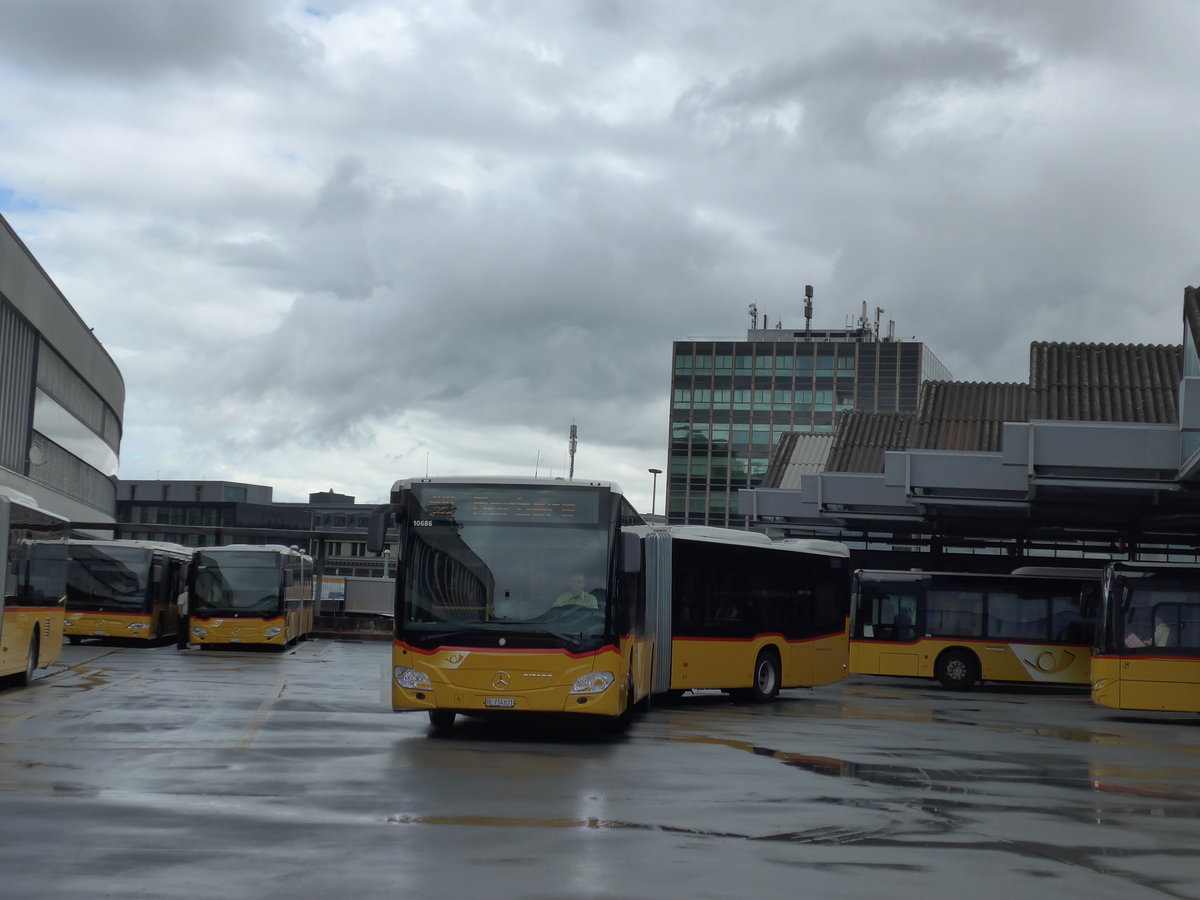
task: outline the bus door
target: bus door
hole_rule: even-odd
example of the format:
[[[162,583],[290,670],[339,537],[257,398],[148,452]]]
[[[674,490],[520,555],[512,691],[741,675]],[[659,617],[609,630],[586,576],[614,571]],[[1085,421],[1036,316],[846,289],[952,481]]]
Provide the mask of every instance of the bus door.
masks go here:
[[[863,620],[858,626],[862,639],[876,643],[855,646],[862,658],[854,670],[864,672],[897,676],[920,676],[917,638],[917,624],[919,620],[919,585],[912,582],[862,582],[859,613]]]

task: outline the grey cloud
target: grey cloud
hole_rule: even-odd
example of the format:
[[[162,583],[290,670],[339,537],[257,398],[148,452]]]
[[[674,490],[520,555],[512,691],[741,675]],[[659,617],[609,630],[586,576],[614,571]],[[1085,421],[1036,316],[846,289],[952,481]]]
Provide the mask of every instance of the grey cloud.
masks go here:
[[[245,68],[264,69],[314,50],[277,24],[272,14],[277,5],[266,0],[220,3],[198,0],[6,0],[3,11],[3,26],[0,30],[0,52],[6,65],[16,65],[61,76],[98,77],[120,80],[183,72],[204,73],[235,62]]]
[[[903,113],[902,101],[932,95],[942,95],[969,88],[988,88],[1030,80],[1035,70],[1011,48],[995,41],[964,34],[883,41],[872,34],[850,37],[811,57],[772,61],[759,68],[740,70],[724,83],[699,83],[684,94],[677,104],[677,115],[700,128],[722,119],[742,140],[763,138],[763,128],[754,121],[757,116],[792,102],[804,111],[803,136],[831,152],[870,156],[877,150],[879,118]]]

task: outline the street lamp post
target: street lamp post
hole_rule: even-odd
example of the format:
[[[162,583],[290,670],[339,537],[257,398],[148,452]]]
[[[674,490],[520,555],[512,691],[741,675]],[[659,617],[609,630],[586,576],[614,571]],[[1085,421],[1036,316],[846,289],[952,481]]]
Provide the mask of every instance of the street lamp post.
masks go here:
[[[652,517],[655,513],[656,503],[656,491],[657,475],[662,473],[662,470],[657,468],[649,468],[648,472],[652,474]]]

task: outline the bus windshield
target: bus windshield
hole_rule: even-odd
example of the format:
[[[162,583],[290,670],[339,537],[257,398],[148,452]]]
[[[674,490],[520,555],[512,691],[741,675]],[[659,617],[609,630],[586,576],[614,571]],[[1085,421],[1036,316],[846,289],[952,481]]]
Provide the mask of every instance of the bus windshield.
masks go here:
[[[277,554],[269,553],[232,551],[223,553],[197,553],[195,576],[189,599],[189,612],[193,615],[207,617],[220,615],[235,616],[266,616],[282,614],[279,560]]]
[[[1131,572],[1125,579],[1124,630],[1123,642],[1125,651],[1152,653],[1183,651],[1193,654],[1200,648],[1200,586],[1161,576],[1140,576]]]
[[[6,596],[11,597],[19,604],[29,605],[54,604],[60,601],[64,592],[63,584],[67,567],[68,552],[66,543],[33,541],[24,544],[22,551],[26,557],[26,564],[18,568],[10,564],[10,571],[19,571],[23,574],[10,585],[6,585]]]
[[[592,638],[606,633],[608,624],[609,529],[607,508],[602,510],[599,493],[551,488],[501,486],[462,488],[444,485],[415,486],[406,503],[407,534],[398,615],[400,626],[408,632],[440,633],[476,630],[539,633]]]
[[[77,545],[71,548],[71,559],[68,569],[67,605],[70,610],[98,610],[111,609],[141,612],[147,608],[149,597],[148,589],[150,551],[141,548],[86,546]]]

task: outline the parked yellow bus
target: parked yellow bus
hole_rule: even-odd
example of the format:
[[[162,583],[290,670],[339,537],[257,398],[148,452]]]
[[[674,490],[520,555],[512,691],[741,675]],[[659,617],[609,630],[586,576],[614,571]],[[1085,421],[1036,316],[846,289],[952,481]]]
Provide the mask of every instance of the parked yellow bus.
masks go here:
[[[1200,566],[1189,564],[1114,562],[1105,569],[1092,667],[1092,698],[1098,705],[1116,709],[1200,712]]]
[[[845,548],[812,559],[793,545],[772,547],[768,538],[709,529],[665,534],[649,529],[613,483],[510,478],[476,479],[418,478],[396,482],[389,503],[371,516],[368,550],[381,552],[393,517],[398,533],[391,702],[395,710],[426,710],[435,730],[449,730],[457,714],[552,713],[584,717],[622,729],[651,694],[716,687],[756,701],[773,698],[781,686],[814,683],[815,658],[829,659],[821,680],[843,677],[849,575]],[[841,569],[832,586],[810,587],[805,580],[811,567]],[[814,619],[810,599],[829,596],[830,609]],[[678,653],[672,640],[672,627],[679,635]]]
[[[0,604],[0,677],[13,678],[18,684],[27,685],[33,681],[37,669],[51,664],[59,658],[62,649],[67,565],[66,539],[70,524],[64,519],[39,508],[33,499],[0,486],[0,533],[5,537],[0,543],[0,570],[4,575],[4,589]]]
[[[855,572],[850,635],[850,668],[851,674],[935,678],[948,689],[966,689],[981,681],[1088,685],[1091,678],[1091,654],[1100,569],[1093,573],[1073,571],[1055,575],[866,570]]]
[[[185,589],[188,566],[194,551],[178,544],[135,540],[74,540],[68,541],[67,610],[64,625],[65,634],[71,643],[78,643],[85,638],[125,639],[143,643],[156,643],[175,635],[178,627],[178,597]]]
[[[306,639],[314,627],[313,563],[311,557],[296,548],[279,545],[237,544],[196,549],[189,569],[186,608],[189,643],[203,648],[261,646],[283,649],[295,641]]]
[[[848,670],[846,623],[849,615],[850,566],[848,548],[842,543],[818,540],[773,540],[757,532],[700,526],[677,526],[661,529],[644,527],[627,530],[641,539],[645,573],[642,583],[657,614],[654,694],[718,689],[748,702],[770,702],[781,688],[810,687],[845,680]]]

